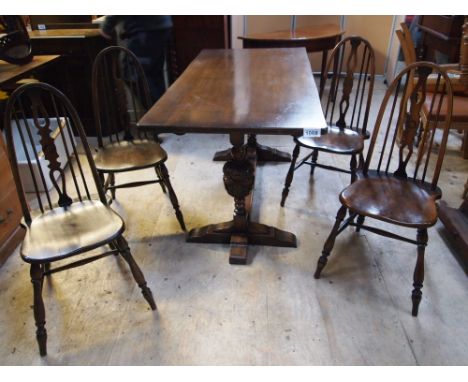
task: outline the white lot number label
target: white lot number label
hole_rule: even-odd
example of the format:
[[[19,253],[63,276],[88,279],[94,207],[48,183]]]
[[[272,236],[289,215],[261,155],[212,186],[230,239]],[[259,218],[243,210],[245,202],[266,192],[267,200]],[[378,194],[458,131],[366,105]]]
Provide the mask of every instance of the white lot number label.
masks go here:
[[[321,135],[321,129],[319,128],[307,128],[303,129],[303,136],[306,137],[320,137]]]

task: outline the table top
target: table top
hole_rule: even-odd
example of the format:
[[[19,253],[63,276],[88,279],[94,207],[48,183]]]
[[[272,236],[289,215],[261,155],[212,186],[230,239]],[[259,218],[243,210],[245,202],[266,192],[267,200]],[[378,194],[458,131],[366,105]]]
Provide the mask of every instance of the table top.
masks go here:
[[[22,65],[17,65],[8,63],[4,61],[0,60],[0,84],[7,83],[5,82],[11,81],[36,69],[46,64],[55,60],[61,56],[58,55],[37,55],[39,56],[34,56],[32,61],[26,64]]]
[[[161,98],[142,118],[137,124],[142,127],[150,128],[156,132],[191,133],[228,133],[237,132],[273,135],[303,135],[303,128],[326,128],[327,124],[324,118],[310,64],[305,48],[279,48],[275,49],[263,49],[203,50]]]
[[[245,36],[239,36],[238,39],[249,40],[274,41],[304,41],[322,39],[335,37],[343,35],[346,31],[341,30],[339,26],[335,24],[321,24],[323,25],[318,25],[296,28],[294,31],[290,30],[285,30],[252,34]]]
[[[48,39],[67,38],[67,39],[71,38],[75,38],[80,39],[93,37],[100,36],[100,31],[96,28],[94,29],[56,29],[40,30],[36,30],[28,32],[29,36],[31,40],[38,39],[43,39],[47,38]]]

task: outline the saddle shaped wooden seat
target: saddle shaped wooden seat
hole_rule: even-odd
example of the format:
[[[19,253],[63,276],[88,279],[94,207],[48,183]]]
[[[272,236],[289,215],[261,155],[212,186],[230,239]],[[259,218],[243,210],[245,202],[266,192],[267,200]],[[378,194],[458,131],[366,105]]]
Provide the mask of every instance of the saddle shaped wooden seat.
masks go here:
[[[307,147],[313,147],[321,151],[340,154],[346,154],[350,155],[362,152],[364,145],[364,139],[360,133],[350,129],[341,129],[335,126],[333,126],[328,128],[327,134],[317,137],[303,137],[297,138],[297,142],[302,146]]]
[[[340,194],[340,202],[351,211],[361,216],[368,216],[386,222],[402,226],[411,227],[429,227],[434,225],[437,221],[437,214],[436,201],[441,195],[441,190],[432,191],[429,184],[421,185],[421,183],[408,179],[400,179],[392,175],[380,174],[376,172],[368,172],[365,177],[358,175],[359,179],[345,189]]]
[[[107,172],[123,172],[151,167],[155,167],[158,163],[163,162],[167,159],[167,154],[158,142],[146,140],[134,140],[130,141],[121,141],[108,144],[99,149],[94,158],[98,171]]]
[[[76,202],[66,208],[58,206],[35,217],[28,227],[20,252],[23,260],[30,263],[47,261],[48,262],[59,260],[95,249],[116,239],[124,230],[124,223],[120,216],[108,206],[97,200],[86,200]]]

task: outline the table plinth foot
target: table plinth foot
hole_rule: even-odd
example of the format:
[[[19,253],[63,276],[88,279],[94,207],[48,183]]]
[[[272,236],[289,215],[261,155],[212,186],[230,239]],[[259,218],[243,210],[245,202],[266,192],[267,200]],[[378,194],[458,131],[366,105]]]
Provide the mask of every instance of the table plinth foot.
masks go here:
[[[247,251],[248,247],[248,239],[245,235],[241,235],[233,234],[230,241],[231,245],[230,251],[229,264],[234,265],[246,265],[248,261],[248,255]]]
[[[209,225],[191,230],[188,234],[186,242],[205,243],[231,244],[229,263],[246,265],[248,261],[247,249],[249,245],[259,245],[285,247],[297,247],[297,243],[296,236],[292,233],[259,223],[249,222],[247,228],[247,232],[239,232],[235,230],[233,221]]]

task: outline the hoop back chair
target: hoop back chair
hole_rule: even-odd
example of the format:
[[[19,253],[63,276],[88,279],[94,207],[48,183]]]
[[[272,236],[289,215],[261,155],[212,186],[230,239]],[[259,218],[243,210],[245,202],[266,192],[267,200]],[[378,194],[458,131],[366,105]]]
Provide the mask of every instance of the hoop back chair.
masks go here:
[[[428,240],[427,230],[437,222],[438,216],[436,201],[443,194],[437,185],[443,161],[450,126],[453,94],[447,75],[439,66],[428,62],[418,62],[410,65],[400,72],[388,89],[382,102],[373,132],[367,156],[362,169],[358,174],[358,179],[341,192],[339,198],[342,205],[338,211],[332,230],[324,245],[322,254],[318,261],[315,278],[319,278],[334,245],[336,237],[348,226],[355,226],[357,231],[364,229],[377,234],[417,245],[417,256],[412,295],[412,315],[417,316],[422,293],[424,274],[424,255]],[[415,152],[414,141],[418,127],[422,122],[421,112],[426,100],[426,84],[431,73],[437,75],[432,101],[429,111],[433,117],[429,121],[418,148]],[[364,225],[365,217],[373,218],[384,222],[417,230],[416,241],[382,229]],[[442,135],[438,153],[434,149],[434,137],[437,133]],[[418,80],[413,86],[412,78],[416,76]],[[447,109],[443,112],[443,102],[446,102]],[[377,146],[377,137],[381,140]],[[348,211],[350,215],[344,220]]]
[[[27,231],[20,250],[20,255],[24,261],[30,264],[30,272],[34,293],[34,315],[37,328],[36,335],[41,356],[47,355],[47,333],[45,327],[45,310],[42,295],[42,288],[44,277],[57,272],[77,267],[110,255],[121,255],[128,264],[135,280],[140,287],[145,298],[154,311],[156,306],[151,292],[139,267],[133,258],[128,245],[122,234],[125,228],[123,219],[107,205],[105,196],[79,117],[68,99],[59,91],[50,85],[42,83],[30,83],[17,88],[11,95],[6,106],[4,120],[9,158],[23,213],[22,225]],[[30,210],[24,192],[23,183],[26,178],[31,178],[38,207],[34,210]],[[80,256],[80,259],[52,268],[50,264],[70,258],[107,245],[103,253],[94,255]],[[79,155],[72,131],[78,132],[85,155]],[[26,173],[21,177],[19,163],[19,154],[23,154],[25,158],[22,168]]]
[[[112,199],[115,199],[116,189],[141,186],[155,183],[159,183],[164,193],[168,193],[178,221],[182,229],[186,230],[182,213],[180,209],[177,197],[170,182],[168,170],[164,163],[167,159],[167,154],[157,141],[157,136],[150,137],[147,132],[136,128],[136,123],[152,105],[148,84],[143,69],[136,56],[129,50],[123,47],[111,46],[101,51],[97,56],[93,64],[92,81],[92,90],[95,124],[97,128],[98,142],[98,151],[94,158],[98,172],[103,182],[105,191],[110,190]],[[139,181],[115,185],[115,175],[120,172],[125,172],[139,170],[154,167],[157,179]]]
[[[320,96],[325,116],[328,126],[328,133],[318,137],[304,137],[294,138],[295,145],[289,170],[286,177],[282,195],[281,206],[284,206],[295,171],[304,165],[311,166],[310,174],[312,176],[316,167],[351,174],[351,182],[355,181],[358,162],[362,163],[362,153],[364,146],[364,140],[369,137],[367,127],[373,92],[375,73],[375,58],[373,48],[367,40],[357,36],[351,36],[342,40],[333,50],[327,64],[326,75],[330,72],[333,64],[333,72],[330,79],[323,79],[325,86],[320,89]],[[319,151],[340,155],[347,155],[351,157],[349,170],[333,166],[317,163]],[[313,150],[296,164],[301,147]]]

